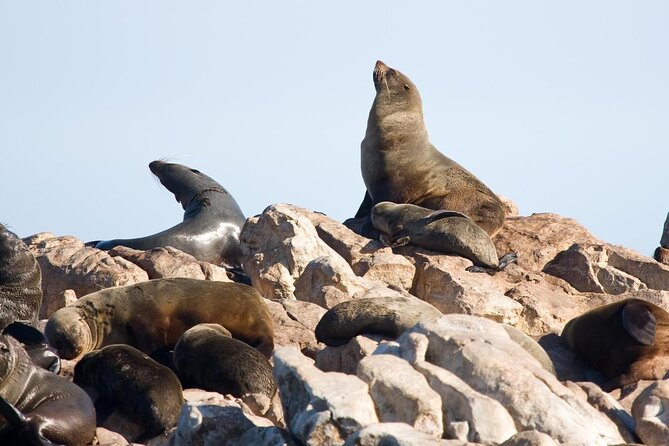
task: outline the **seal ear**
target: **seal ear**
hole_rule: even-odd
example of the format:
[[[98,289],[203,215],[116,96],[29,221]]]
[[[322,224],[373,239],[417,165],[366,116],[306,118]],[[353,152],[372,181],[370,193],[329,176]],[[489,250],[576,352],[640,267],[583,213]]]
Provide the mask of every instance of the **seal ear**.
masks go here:
[[[425,217],[421,218],[419,221],[424,224],[428,224],[438,220],[450,217],[459,217],[469,219],[469,217],[462,213],[454,211],[442,210],[438,210]]]
[[[656,329],[656,320],[651,310],[646,306],[639,302],[632,301],[625,304],[622,310],[622,320],[625,331],[636,341],[643,345],[649,346],[654,344]]]

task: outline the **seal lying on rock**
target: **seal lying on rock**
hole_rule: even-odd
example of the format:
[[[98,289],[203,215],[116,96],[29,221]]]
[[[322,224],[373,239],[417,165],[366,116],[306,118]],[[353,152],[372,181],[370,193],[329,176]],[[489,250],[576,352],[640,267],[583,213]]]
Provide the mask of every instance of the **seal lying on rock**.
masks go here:
[[[36,326],[39,310],[42,302],[41,273],[39,266],[34,256],[25,243],[0,223],[0,330],[14,321],[19,320],[25,321]]]
[[[657,380],[665,378],[669,370],[669,313],[660,307],[639,299],[626,299],[621,301],[595,308],[569,321],[563,329],[562,336],[573,350],[595,369],[603,373],[610,381],[603,386],[606,391],[625,386],[640,380]]]
[[[183,278],[153,279],[130,285],[104,289],[80,298],[76,303],[55,312],[46,323],[45,333],[50,343],[63,359],[73,359],[83,354],[111,344],[128,344],[150,355],[162,349],[173,347],[181,335],[188,329],[200,323],[217,323],[227,328],[233,336],[256,348],[267,357],[273,352],[273,322],[267,306],[254,288],[241,284]]]
[[[376,94],[368,119],[366,134],[361,144],[361,170],[367,193],[355,217],[369,217],[372,206],[384,201],[415,204],[432,210],[446,210],[464,213],[480,226],[491,236],[495,235],[503,225],[505,218],[503,204],[493,192],[471,173],[439,152],[431,143],[424,123],[421,98],[417,88],[407,76],[377,60],[373,77]]]
[[[164,231],[141,238],[88,242],[86,246],[93,246],[99,249],[108,250],[119,245],[140,250],[146,250],[158,247],[170,246],[192,255],[198,260],[224,266],[231,269],[239,268],[241,255],[239,236],[246,219],[237,203],[226,189],[210,177],[196,170],[180,164],[168,163],[161,161],[153,161],[148,165],[151,171],[174,196],[184,209],[184,217],[182,222]]]
[[[0,445],[49,445],[54,443],[75,446],[84,446],[92,441],[96,428],[95,411],[92,401],[82,389],[61,377],[34,365],[28,355],[17,340],[9,336],[1,335],[0,343]]]
[[[61,366],[61,362],[56,353],[52,351],[44,334],[32,326],[17,321],[10,324],[2,331],[2,334],[11,336],[20,342],[30,357],[33,363],[38,366],[55,373],[59,373]]]
[[[396,338],[402,333],[420,322],[429,319],[436,319],[443,314],[431,305],[417,298],[406,296],[387,297],[361,298],[340,303],[329,310],[322,316],[315,329],[316,339],[330,346],[338,346],[346,343],[355,336],[362,334],[378,334]]]
[[[136,349],[127,345],[111,345],[84,355],[75,367],[73,381],[84,388],[91,387],[98,396],[95,401],[98,423],[102,424],[112,412],[118,411],[125,417],[144,427],[144,432],[131,440],[141,442],[145,439],[149,439],[175,426],[184,400],[182,388],[177,376],[168,368],[158,363]]]
[[[246,344],[231,337],[230,332],[220,325],[216,324],[199,324],[188,330],[181,336],[174,349],[174,365],[184,387],[194,387],[223,394],[231,394],[237,398],[250,393],[261,393],[271,398],[275,395],[277,386],[273,376],[272,367],[268,360],[256,350]]]

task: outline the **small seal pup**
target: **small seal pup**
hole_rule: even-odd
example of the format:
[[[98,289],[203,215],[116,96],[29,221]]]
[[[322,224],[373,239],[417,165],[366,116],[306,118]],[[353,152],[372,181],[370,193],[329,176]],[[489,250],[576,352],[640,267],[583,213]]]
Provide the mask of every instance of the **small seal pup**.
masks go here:
[[[22,320],[36,326],[42,300],[41,273],[38,263],[26,244],[15,234],[7,229],[4,225],[0,224],[0,330],[16,320]]]
[[[113,412],[118,411],[125,417],[140,425],[145,431],[130,440],[140,442],[158,435],[175,426],[184,401],[182,388],[179,380],[172,370],[158,363],[133,347],[126,345],[111,345],[84,355],[74,368],[73,382],[85,389],[90,388],[95,389],[93,393],[98,395],[94,402],[97,415],[97,424],[103,424],[106,418]]]
[[[595,308],[569,321],[565,326],[561,335],[570,347],[591,366],[602,373],[610,380],[602,388],[607,391],[625,386],[640,380],[657,380],[665,378],[669,370],[669,313],[660,307],[639,299],[624,299],[624,300]]]
[[[438,151],[431,143],[424,123],[421,98],[417,88],[407,76],[377,60],[373,75],[376,96],[370,111],[365,136],[361,144],[361,167],[363,179],[367,190],[365,198],[355,217],[367,217],[363,232],[370,232],[369,214],[373,205],[384,201],[415,204],[429,209],[454,211],[466,214],[492,237],[499,231],[505,220],[503,204],[495,194],[470,172]]]
[[[218,323],[227,328],[235,338],[247,343],[269,357],[273,350],[273,323],[268,308],[256,290],[243,284],[183,278],[162,278],[124,286],[104,289],[82,297],[76,303],[56,311],[46,323],[45,333],[50,345],[55,348],[62,359],[73,359],[83,354],[111,344],[128,344],[149,355],[166,347],[171,349],[186,330],[200,323]]]
[[[239,397],[251,393],[262,393],[271,399],[276,392],[277,387],[273,376],[272,367],[269,361],[260,353],[246,344],[231,337],[230,332],[218,324],[198,324],[188,330],[181,336],[174,349],[174,365],[184,387],[193,387]]]
[[[122,239],[88,242],[86,246],[92,246],[102,250],[108,250],[120,245],[139,250],[146,250],[158,247],[170,246],[192,255],[198,260],[223,266],[234,271],[241,266],[241,254],[239,236],[245,221],[245,217],[237,203],[229,192],[216,181],[199,171],[180,164],[170,163],[157,160],[149,163],[149,169],[174,196],[184,209],[183,221],[177,225],[156,234],[134,239]]]
[[[422,321],[439,318],[443,314],[431,305],[417,298],[409,296],[391,296],[387,297],[361,298],[339,303],[329,310],[322,316],[315,329],[316,340],[330,346],[338,346],[346,343],[355,336],[362,334],[377,334],[396,338],[405,331]]]
[[[17,340],[10,336],[0,335],[0,416],[0,445],[41,445],[62,444],[74,446],[85,446],[93,440],[96,428],[95,411],[92,401],[85,391],[64,378],[34,365],[29,356]]]
[[[474,265],[496,270],[500,269],[496,248],[487,233],[464,214],[457,212],[440,210],[436,211],[412,204],[397,204],[389,202],[381,202],[374,206],[371,213],[371,219],[375,228],[381,232],[381,241],[393,247],[410,244],[435,251],[462,256],[472,261]]]

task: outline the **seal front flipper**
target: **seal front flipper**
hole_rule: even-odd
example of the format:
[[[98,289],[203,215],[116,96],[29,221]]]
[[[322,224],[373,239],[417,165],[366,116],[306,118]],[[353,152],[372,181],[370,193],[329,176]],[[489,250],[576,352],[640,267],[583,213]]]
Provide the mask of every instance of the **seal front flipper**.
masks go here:
[[[421,224],[426,225],[435,221],[442,220],[440,219],[451,217],[458,217],[465,218],[469,220],[471,219],[468,216],[462,213],[456,211],[442,210],[438,210],[423,218],[418,221]]]
[[[369,216],[370,213],[374,204],[368,192],[366,191],[362,202],[358,210],[355,215],[355,218],[360,218]]]
[[[382,242],[388,246],[393,247],[398,247],[405,246],[411,243],[411,238],[409,233],[406,229],[402,229],[391,235],[384,234],[382,233],[379,237]]]
[[[631,301],[626,303],[622,310],[622,321],[625,331],[636,341],[643,345],[649,346],[654,344],[656,331],[656,320],[651,310],[647,306],[640,302],[636,301]]]
[[[0,394],[0,414],[7,422],[10,427],[5,427],[0,433],[0,439],[3,445],[20,445],[43,446],[59,446],[52,442],[47,439],[40,433],[35,424],[30,422],[15,406],[10,403]]]

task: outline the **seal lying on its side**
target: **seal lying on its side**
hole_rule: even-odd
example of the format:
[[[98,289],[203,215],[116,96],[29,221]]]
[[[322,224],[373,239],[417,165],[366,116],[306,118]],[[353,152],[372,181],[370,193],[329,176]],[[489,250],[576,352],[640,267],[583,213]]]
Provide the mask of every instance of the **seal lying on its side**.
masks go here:
[[[373,77],[376,94],[369,116],[365,136],[361,144],[361,169],[367,192],[356,216],[368,218],[362,232],[370,230],[369,214],[373,205],[384,201],[415,204],[432,210],[448,210],[464,213],[480,226],[491,236],[495,235],[503,225],[505,218],[503,204],[495,194],[470,172],[438,151],[431,143],[424,123],[421,98],[417,88],[407,76],[377,60]]]
[[[38,263],[26,244],[15,234],[7,229],[4,225],[0,224],[0,330],[14,321],[19,320],[27,321],[29,324],[36,325],[42,300],[41,273]]]
[[[44,332],[51,346],[56,349],[61,358],[70,359],[110,344],[128,344],[150,355],[164,348],[172,348],[186,330],[200,323],[218,323],[229,329],[233,336],[256,348],[267,357],[273,352],[273,323],[268,308],[256,290],[243,284],[183,278],[168,278],[151,280],[130,285],[104,289],[80,298],[76,303],[56,311],[47,322]]]
[[[91,386],[99,396],[94,400],[98,423],[102,424],[112,412],[119,411],[122,415],[143,427],[145,432],[130,440],[138,442],[154,437],[175,426],[184,400],[180,382],[172,370],[158,363],[133,347],[126,345],[111,345],[84,355],[75,367],[73,382],[84,387]]]
[[[569,321],[565,326],[561,335],[576,353],[595,369],[603,373],[610,381],[602,387],[606,390],[610,390],[628,385],[640,380],[657,380],[665,378],[669,370],[669,312],[646,301],[638,299],[626,299],[621,301],[595,308]]]
[[[53,443],[74,446],[83,446],[89,444],[93,439],[96,427],[95,410],[91,399],[81,388],[61,377],[34,365],[26,352],[13,337],[1,335],[0,343],[0,445],[48,445]]]
[[[375,205],[371,213],[371,219],[375,228],[381,232],[381,240],[393,247],[409,244],[440,252],[462,256],[472,261],[474,265],[499,270],[499,264],[496,248],[488,235],[483,229],[462,213],[442,210],[436,211],[410,204],[397,204],[389,202],[382,202]]]
[[[397,338],[402,333],[415,325],[419,322],[440,317],[442,313],[431,305],[415,297],[403,296],[360,298],[340,303],[329,310],[322,316],[315,329],[316,339],[330,346],[338,346],[346,343],[355,336],[362,334],[378,334]]]
[[[231,394],[237,398],[250,393],[261,393],[270,398],[274,396],[277,388],[269,361],[260,353],[246,344],[231,337],[229,331],[218,324],[199,324],[189,329],[181,336],[174,349],[174,365],[184,388],[194,387],[223,394]]]
[[[168,163],[161,161],[153,161],[148,165],[151,171],[174,196],[184,209],[184,217],[182,222],[164,231],[141,238],[88,242],[86,246],[93,246],[99,249],[108,250],[119,245],[140,250],[146,250],[158,247],[170,246],[192,255],[198,260],[220,265],[233,269],[241,267],[241,256],[239,236],[246,219],[237,203],[226,189],[210,177],[196,170],[180,164]]]

